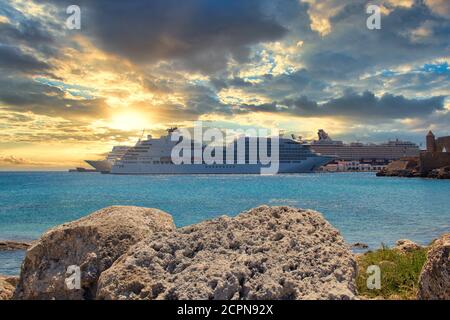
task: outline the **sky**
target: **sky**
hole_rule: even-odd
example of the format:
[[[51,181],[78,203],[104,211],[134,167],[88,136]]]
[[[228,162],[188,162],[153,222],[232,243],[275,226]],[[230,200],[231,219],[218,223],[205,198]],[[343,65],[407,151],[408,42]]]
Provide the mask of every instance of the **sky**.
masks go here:
[[[0,0],[0,170],[63,169],[83,165],[83,159],[99,159],[115,145],[133,145],[143,131],[159,136],[169,126],[190,127],[195,120],[203,120],[208,126],[224,128],[249,127],[276,128],[310,139],[314,138],[318,129],[325,129],[332,138],[346,141],[379,142],[397,138],[422,144],[427,130],[433,130],[437,136],[450,135],[450,1],[443,0],[188,0],[68,1],[64,0]],[[81,29],[72,31],[66,27],[67,7],[76,4],[81,8]],[[381,11],[381,29],[368,30],[366,9],[369,4],[378,5]]]

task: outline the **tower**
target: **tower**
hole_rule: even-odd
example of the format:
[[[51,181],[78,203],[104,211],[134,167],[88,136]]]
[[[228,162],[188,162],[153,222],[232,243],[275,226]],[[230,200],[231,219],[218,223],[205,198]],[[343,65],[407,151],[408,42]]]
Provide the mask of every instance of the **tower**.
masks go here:
[[[436,152],[436,142],[435,137],[431,130],[430,130],[426,137],[426,140],[427,152]]]

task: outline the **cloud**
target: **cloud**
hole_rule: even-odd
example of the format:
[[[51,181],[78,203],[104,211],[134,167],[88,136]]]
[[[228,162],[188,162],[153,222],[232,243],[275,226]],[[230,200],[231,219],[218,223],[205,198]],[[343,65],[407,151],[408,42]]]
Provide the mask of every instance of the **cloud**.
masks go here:
[[[305,44],[303,58],[305,67],[312,75],[318,79],[339,80],[356,78],[363,73],[383,68],[388,68],[403,64],[420,61],[425,59],[432,60],[443,56],[448,47],[448,33],[450,29],[450,20],[434,15],[427,6],[419,2],[409,7],[395,7],[387,14],[381,16],[381,30],[369,30],[366,26],[365,4],[361,2],[348,2],[344,8],[329,19],[333,30],[320,40]],[[419,40],[414,32],[425,25],[429,30],[429,34]]]
[[[415,118],[429,115],[436,111],[444,109],[444,98],[446,97],[441,96],[424,99],[408,99],[403,96],[395,95],[387,93],[379,98],[369,91],[360,94],[350,93],[338,99],[334,99],[324,104],[320,108],[325,114],[360,118],[399,119],[404,118]]]
[[[258,79],[261,81],[253,82],[242,78],[236,77],[229,79],[213,79],[212,83],[218,91],[231,88],[244,90],[247,96],[265,98],[259,100],[280,100],[286,98],[291,98],[297,96],[299,92],[307,93],[309,98],[316,99],[326,100],[330,98],[329,93],[326,92],[327,84],[323,81],[314,78],[306,69],[302,68],[293,72],[280,74],[275,76],[270,74],[266,74]],[[238,100],[240,96],[235,96],[236,100]]]
[[[241,105],[240,112],[252,112],[285,113],[298,116],[307,117],[334,117],[356,119],[369,121],[378,120],[390,120],[408,118],[425,117],[435,112],[444,110],[444,98],[446,97],[441,96],[424,99],[409,99],[402,96],[397,96],[390,94],[385,94],[381,97],[377,97],[371,92],[367,91],[361,94],[348,92],[343,96],[329,101],[325,103],[319,104],[303,96],[294,100],[288,99],[283,101],[260,105]]]
[[[44,62],[39,60],[33,56],[29,54],[23,52],[19,49],[15,47],[4,45],[0,43],[0,71],[5,72],[9,72],[11,71],[16,72],[35,73],[40,72],[44,74],[48,72],[46,71],[50,68],[48,64]]]
[[[3,108],[16,112],[32,112],[35,114],[52,116],[57,117],[64,117],[68,119],[78,119],[82,118],[89,119],[95,119],[103,117],[108,114],[108,107],[103,99],[82,99],[68,98],[61,89],[40,83],[28,78],[15,78],[13,79],[0,77],[0,104],[3,104]]]
[[[2,23],[0,21],[0,38],[1,42],[12,44],[34,45],[39,46],[45,45],[54,44],[54,39],[52,36],[52,32],[38,21],[34,20],[25,20],[23,17],[19,20],[15,19],[16,24],[11,24],[9,20]]]
[[[450,18],[450,2],[447,0],[425,0],[425,2],[430,8],[433,12],[437,14],[445,17]]]
[[[19,157],[16,157],[12,155],[5,155],[7,156],[0,155],[0,165],[15,165],[13,166],[29,165],[36,166],[47,165],[50,163],[43,162],[39,162]]]
[[[100,47],[107,51],[124,57],[135,63],[152,63],[164,60],[173,60],[178,61],[180,66],[190,69],[212,72],[225,68],[230,57],[238,61],[245,61],[249,54],[249,46],[262,42],[273,41],[282,37],[286,34],[287,30],[271,17],[272,13],[264,11],[264,5],[269,2],[258,0],[233,0],[221,1],[199,0],[187,0],[183,1],[173,0],[156,1],[134,0],[124,2],[118,1],[96,0],[98,1],[78,1],[84,15],[85,29]],[[55,1],[56,5],[63,6],[68,5],[67,1]]]
[[[34,16],[26,12],[26,8],[37,8],[33,1],[29,1],[22,3],[11,1],[0,0],[0,16],[4,16],[7,20],[0,24],[0,44],[4,46],[13,47],[17,51],[25,52],[39,60],[44,59],[48,59],[58,56],[59,48],[67,43],[64,39],[58,36],[61,34],[59,25],[49,16],[53,11],[45,6],[46,13],[41,16]]]

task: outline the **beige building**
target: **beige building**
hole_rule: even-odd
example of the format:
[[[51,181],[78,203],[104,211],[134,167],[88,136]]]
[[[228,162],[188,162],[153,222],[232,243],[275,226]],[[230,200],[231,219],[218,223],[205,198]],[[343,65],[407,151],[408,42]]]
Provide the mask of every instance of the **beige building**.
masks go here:
[[[358,161],[338,161],[335,163],[329,164],[322,167],[320,171],[325,172],[377,172],[385,168],[387,165],[376,164],[362,163]]]

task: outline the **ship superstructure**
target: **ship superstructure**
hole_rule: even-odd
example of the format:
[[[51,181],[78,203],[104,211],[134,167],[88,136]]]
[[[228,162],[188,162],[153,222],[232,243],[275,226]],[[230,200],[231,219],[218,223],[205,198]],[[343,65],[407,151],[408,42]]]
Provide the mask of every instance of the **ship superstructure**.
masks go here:
[[[91,166],[97,170],[95,171],[107,173],[111,171],[112,167],[117,160],[124,156],[129,149],[130,149],[130,146],[114,146],[111,152],[108,153],[105,159],[101,160],[85,160],[85,162],[89,164]]]

